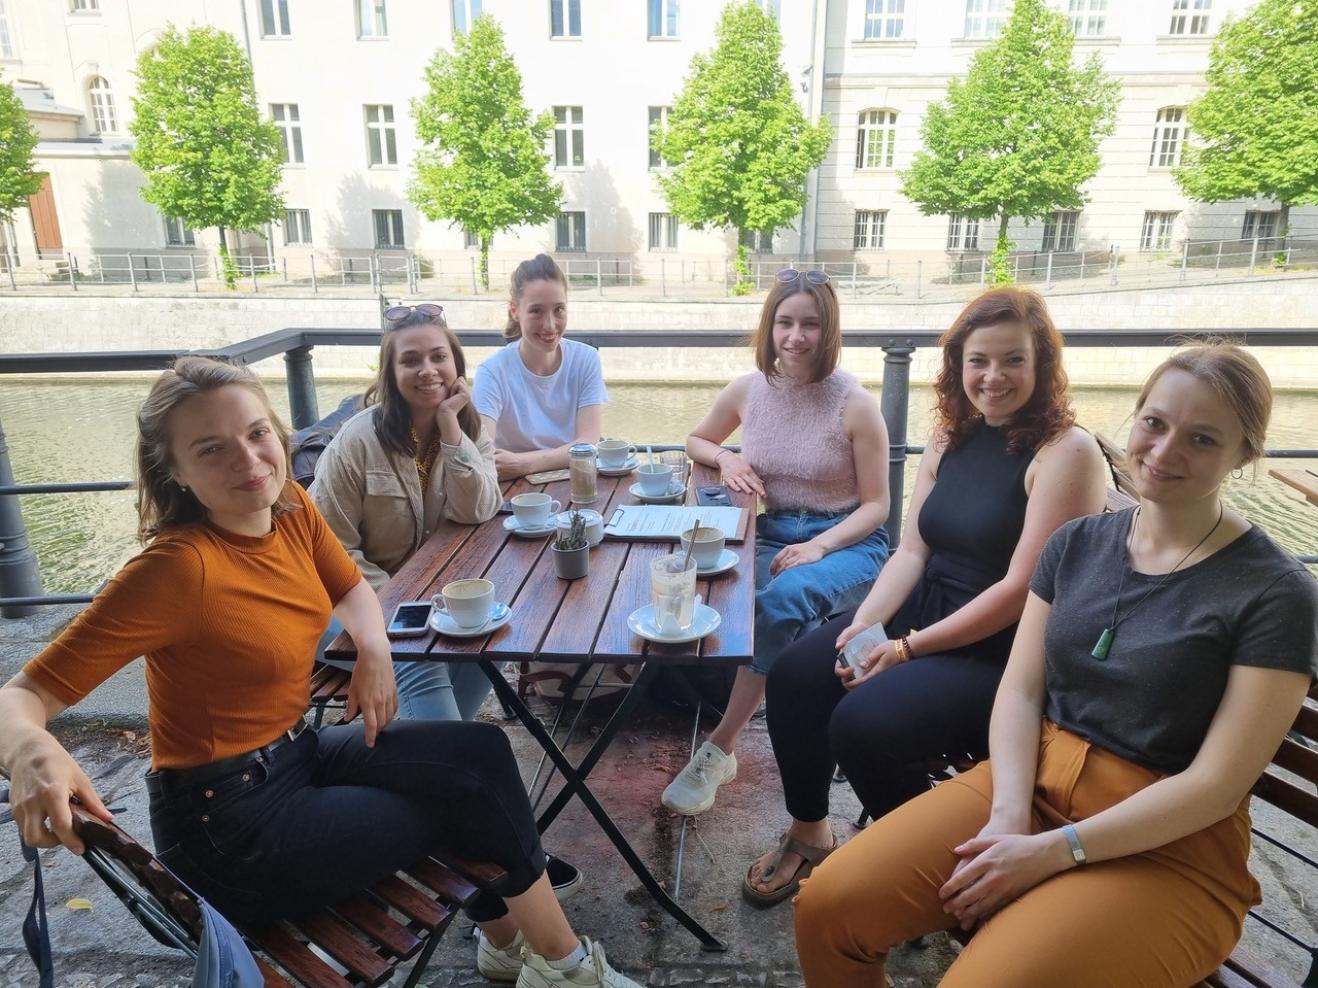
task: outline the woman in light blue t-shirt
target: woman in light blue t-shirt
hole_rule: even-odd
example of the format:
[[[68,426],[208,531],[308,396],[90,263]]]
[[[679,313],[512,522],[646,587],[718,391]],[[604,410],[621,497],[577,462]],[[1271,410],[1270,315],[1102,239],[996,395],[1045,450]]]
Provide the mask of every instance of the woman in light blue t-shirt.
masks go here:
[[[567,281],[552,257],[542,254],[519,264],[512,277],[508,322],[504,334],[511,342],[480,366],[473,390],[473,401],[488,434],[494,436],[496,469],[501,480],[515,479],[526,474],[567,467],[569,446],[578,442],[599,443],[602,408],[607,399],[599,355],[592,346],[564,338],[567,319]]]

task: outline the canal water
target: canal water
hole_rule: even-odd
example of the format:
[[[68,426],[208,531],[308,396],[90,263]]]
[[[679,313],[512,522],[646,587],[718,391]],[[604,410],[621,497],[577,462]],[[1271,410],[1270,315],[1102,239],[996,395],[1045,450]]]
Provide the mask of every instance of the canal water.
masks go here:
[[[149,385],[143,381],[91,379],[0,382],[0,414],[18,483],[130,479],[135,411]],[[91,592],[136,550],[134,494],[126,492],[31,496],[22,499],[24,517],[40,562],[46,592]],[[604,416],[605,434],[630,439],[679,444],[712,404],[718,385],[614,384]],[[1228,501],[1294,552],[1318,552],[1318,510],[1267,474],[1268,466],[1318,466],[1318,461],[1268,461],[1242,480],[1228,482]],[[1318,393],[1284,393],[1277,396],[1268,444],[1272,448],[1318,447]],[[1074,397],[1081,424],[1124,442],[1136,391],[1123,388],[1079,388]],[[928,430],[932,397],[929,388],[917,387],[912,390],[910,440],[922,444]],[[322,380],[318,383],[319,408],[328,413],[344,395],[364,389],[366,381]],[[281,414],[287,417],[287,402],[282,382],[270,381],[271,393]],[[909,497],[915,461],[908,463],[906,491]]]

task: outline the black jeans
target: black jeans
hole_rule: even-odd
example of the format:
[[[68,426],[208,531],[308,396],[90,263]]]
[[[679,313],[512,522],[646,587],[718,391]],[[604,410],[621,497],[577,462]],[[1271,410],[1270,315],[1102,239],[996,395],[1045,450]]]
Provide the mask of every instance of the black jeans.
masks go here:
[[[1005,657],[999,637],[949,654],[927,655],[890,668],[853,690],[846,689],[835,673],[837,638],[854,617],[854,610],[826,623],[784,649],[767,676],[767,721],[790,815],[806,823],[825,819],[829,811],[829,790],[835,764],[842,769],[868,813],[876,819],[929,788],[927,759],[965,752],[981,757],[987,754],[988,724]],[[900,610],[889,631],[894,636],[911,631]]]
[[[229,918],[246,923],[299,915],[346,897],[416,861],[433,848],[441,847],[498,865],[508,873],[497,894],[482,893],[466,911],[473,920],[492,920],[507,913],[502,897],[525,893],[544,871],[546,860],[510,742],[498,727],[477,722],[393,722],[378,737],[375,747],[367,749],[360,724],[306,731],[265,758],[256,755],[232,773],[195,787],[179,786],[169,771],[148,775],[151,823],[159,859]]]

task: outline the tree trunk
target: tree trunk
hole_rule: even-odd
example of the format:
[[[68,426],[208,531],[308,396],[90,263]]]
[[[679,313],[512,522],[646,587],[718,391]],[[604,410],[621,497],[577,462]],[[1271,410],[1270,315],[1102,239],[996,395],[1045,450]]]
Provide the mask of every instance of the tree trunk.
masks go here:
[[[1010,217],[1004,213],[1000,218],[999,229],[990,263],[992,274],[992,284],[997,285],[1010,284],[1013,280],[1013,273],[1010,268],[1009,259],[1011,244],[1007,234],[1008,225]]]
[[[1283,201],[1280,205],[1277,234],[1278,238],[1278,248],[1273,257],[1274,267],[1284,268],[1288,262],[1289,217],[1290,204]]]
[[[480,240],[480,253],[479,270],[480,282],[484,292],[488,293],[490,289],[489,274],[489,253],[492,241],[492,237],[488,236],[482,236]]]
[[[219,225],[219,251],[221,262],[222,274],[226,288],[232,290],[236,287],[236,273],[228,250],[226,228]]]

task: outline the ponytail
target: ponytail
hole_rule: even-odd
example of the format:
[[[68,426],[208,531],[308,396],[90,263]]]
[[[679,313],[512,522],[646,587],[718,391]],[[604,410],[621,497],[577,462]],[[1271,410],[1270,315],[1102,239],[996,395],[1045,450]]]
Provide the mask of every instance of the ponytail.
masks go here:
[[[558,282],[566,292],[568,286],[567,279],[552,257],[542,252],[531,259],[521,262],[511,276],[510,303],[519,301],[526,286],[536,281],[549,280]],[[521,338],[521,328],[509,309],[509,316],[503,333],[505,340],[514,341]]]

